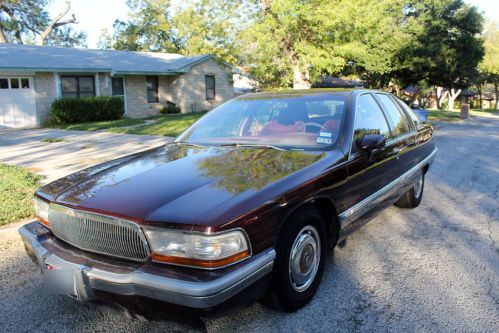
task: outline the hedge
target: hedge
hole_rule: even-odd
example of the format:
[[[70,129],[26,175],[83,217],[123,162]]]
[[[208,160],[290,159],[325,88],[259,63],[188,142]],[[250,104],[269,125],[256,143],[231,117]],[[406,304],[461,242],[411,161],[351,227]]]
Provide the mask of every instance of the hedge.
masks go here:
[[[74,98],[64,98],[55,100],[51,106],[51,121],[56,124],[89,122],[93,121],[114,120],[122,118],[124,111],[124,104],[123,99],[119,97],[101,96],[88,96],[90,97]]]

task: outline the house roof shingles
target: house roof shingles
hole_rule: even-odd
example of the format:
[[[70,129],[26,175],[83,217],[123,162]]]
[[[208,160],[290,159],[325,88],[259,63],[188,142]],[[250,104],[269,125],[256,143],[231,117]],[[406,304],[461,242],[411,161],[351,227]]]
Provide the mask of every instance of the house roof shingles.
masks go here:
[[[213,55],[204,55],[188,57],[177,54],[165,53],[142,52],[111,50],[105,50],[40,46],[16,44],[0,44],[0,70],[17,71],[54,72],[58,71],[77,72],[110,72],[114,74],[174,74],[187,72],[190,66],[194,65],[213,57]]]

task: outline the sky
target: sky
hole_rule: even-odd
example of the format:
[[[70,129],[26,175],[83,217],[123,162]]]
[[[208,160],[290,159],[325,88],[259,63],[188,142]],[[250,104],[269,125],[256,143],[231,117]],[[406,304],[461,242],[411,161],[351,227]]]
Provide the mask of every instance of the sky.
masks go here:
[[[96,48],[101,30],[107,28],[111,33],[113,24],[116,19],[126,20],[128,11],[125,0],[72,0],[71,13],[75,13],[79,24],[75,26],[76,29],[87,33],[87,43],[89,48]],[[466,2],[476,6],[485,13],[486,18],[495,21],[499,21],[499,0],[465,0]],[[52,17],[61,12],[64,7],[64,0],[52,0],[49,6],[49,11]]]

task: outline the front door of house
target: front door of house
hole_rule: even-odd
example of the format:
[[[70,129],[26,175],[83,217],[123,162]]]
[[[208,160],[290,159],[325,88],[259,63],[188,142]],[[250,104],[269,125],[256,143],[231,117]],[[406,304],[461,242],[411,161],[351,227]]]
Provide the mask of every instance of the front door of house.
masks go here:
[[[126,99],[124,78],[122,77],[113,77],[111,78],[112,92],[112,96],[119,97],[120,97],[124,100],[125,115],[127,114]]]

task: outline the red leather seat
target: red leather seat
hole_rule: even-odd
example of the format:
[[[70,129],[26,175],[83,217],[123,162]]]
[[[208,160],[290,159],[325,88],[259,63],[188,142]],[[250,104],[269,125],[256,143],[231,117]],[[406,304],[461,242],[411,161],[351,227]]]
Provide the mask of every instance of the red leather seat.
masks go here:
[[[300,133],[305,132],[305,128],[302,121],[298,121],[293,124],[288,125],[284,125],[280,123],[275,120],[271,120],[264,125],[260,133],[261,136],[274,135],[294,133]]]

